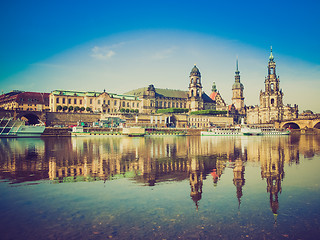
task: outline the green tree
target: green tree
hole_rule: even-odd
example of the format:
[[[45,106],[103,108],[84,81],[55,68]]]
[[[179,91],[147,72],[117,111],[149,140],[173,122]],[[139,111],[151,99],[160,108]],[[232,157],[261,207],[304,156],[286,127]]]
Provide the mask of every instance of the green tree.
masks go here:
[[[74,109],[73,106],[69,106],[68,111],[69,109],[69,112],[73,110]]]
[[[58,105],[56,109],[57,111],[61,111],[63,109],[61,105]]]
[[[129,113],[130,110],[129,109],[125,109],[125,112],[128,113]]]
[[[85,109],[85,107],[81,107],[80,110],[82,113]]]
[[[65,111],[69,108],[67,106],[63,106],[63,111]]]
[[[135,113],[139,113],[139,110],[137,109],[134,110]]]
[[[134,109],[130,109],[130,113],[134,113]]]
[[[124,113],[125,111],[124,107],[123,109],[122,107],[120,110],[121,113]]]
[[[80,110],[81,109],[77,106],[75,107],[74,108],[75,113],[76,112]]]
[[[87,112],[90,112],[91,110],[90,106],[89,108],[88,106],[86,109]]]

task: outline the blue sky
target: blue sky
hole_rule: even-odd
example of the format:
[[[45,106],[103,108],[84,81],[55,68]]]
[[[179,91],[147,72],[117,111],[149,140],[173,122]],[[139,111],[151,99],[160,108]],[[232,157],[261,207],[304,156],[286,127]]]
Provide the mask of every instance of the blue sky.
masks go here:
[[[170,88],[186,90],[188,85],[188,76],[193,64],[197,64],[202,74],[202,80],[205,92],[210,93],[212,82],[215,81],[219,90],[227,103],[231,103],[231,87],[234,80],[235,62],[238,55],[241,80],[245,87],[245,100],[247,105],[259,104],[259,91],[264,88],[264,81],[270,46],[273,46],[277,70],[285,96],[284,103],[299,104],[300,112],[307,109],[320,112],[319,96],[320,82],[320,28],[319,3],[315,1],[223,1],[109,1],[105,0],[79,1],[11,1],[7,0],[0,3],[0,25],[1,29],[0,48],[0,90],[6,92],[16,89],[28,91],[43,91],[48,92],[57,89],[106,91],[120,93],[151,84],[163,88]]]

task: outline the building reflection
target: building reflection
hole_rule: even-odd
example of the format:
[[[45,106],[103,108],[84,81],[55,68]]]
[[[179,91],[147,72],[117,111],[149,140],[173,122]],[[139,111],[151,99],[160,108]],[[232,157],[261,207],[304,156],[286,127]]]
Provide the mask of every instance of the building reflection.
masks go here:
[[[281,194],[281,184],[285,176],[284,168],[286,165],[299,164],[299,156],[309,157],[320,153],[320,136],[315,136],[303,135],[299,136],[279,137],[151,137],[137,138],[121,137],[63,138],[50,138],[33,140],[25,139],[0,139],[0,174],[1,178],[10,179],[14,182],[20,182],[43,179],[49,179],[58,182],[73,181],[102,180],[107,181],[119,178],[129,178],[140,185],[152,186],[169,181],[188,181],[190,185],[190,197],[198,210],[203,194],[203,182],[208,178],[213,183],[213,187],[219,186],[219,181],[224,177],[224,173],[229,167],[233,172],[233,182],[239,209],[246,181],[245,176],[245,166],[248,162],[259,165],[261,169],[261,178],[266,181],[267,191],[270,195],[270,207],[276,219],[279,209],[279,194]]]

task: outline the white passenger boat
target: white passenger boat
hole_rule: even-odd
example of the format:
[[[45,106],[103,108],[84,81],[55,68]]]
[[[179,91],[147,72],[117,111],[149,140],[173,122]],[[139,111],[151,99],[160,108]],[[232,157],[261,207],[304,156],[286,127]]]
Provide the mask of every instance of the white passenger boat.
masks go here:
[[[264,135],[290,135],[291,133],[290,129],[284,129],[268,128],[261,128],[263,136]]]
[[[26,125],[24,120],[15,120],[12,118],[3,118],[1,119],[0,120],[0,136],[1,138],[14,137],[40,137],[42,133],[43,133],[45,129],[45,125],[44,124],[30,125]]]
[[[225,128],[216,128],[218,127],[208,129],[208,131],[201,131],[201,136],[251,136],[272,135],[288,135],[291,133],[290,130],[283,129],[269,128],[264,128],[245,126],[240,126],[242,127],[237,127],[231,128],[233,127]]]
[[[211,128],[207,130],[209,131],[201,131],[201,136],[240,136],[244,134],[241,132],[241,128],[220,128],[214,127],[216,128]]]

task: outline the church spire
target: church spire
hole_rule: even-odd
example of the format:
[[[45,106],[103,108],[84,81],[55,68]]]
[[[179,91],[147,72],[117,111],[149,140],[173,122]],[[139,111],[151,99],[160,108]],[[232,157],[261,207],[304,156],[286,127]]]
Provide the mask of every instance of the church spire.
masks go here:
[[[270,58],[269,56],[269,61],[274,61],[274,58],[272,52],[272,47],[271,45]]]

